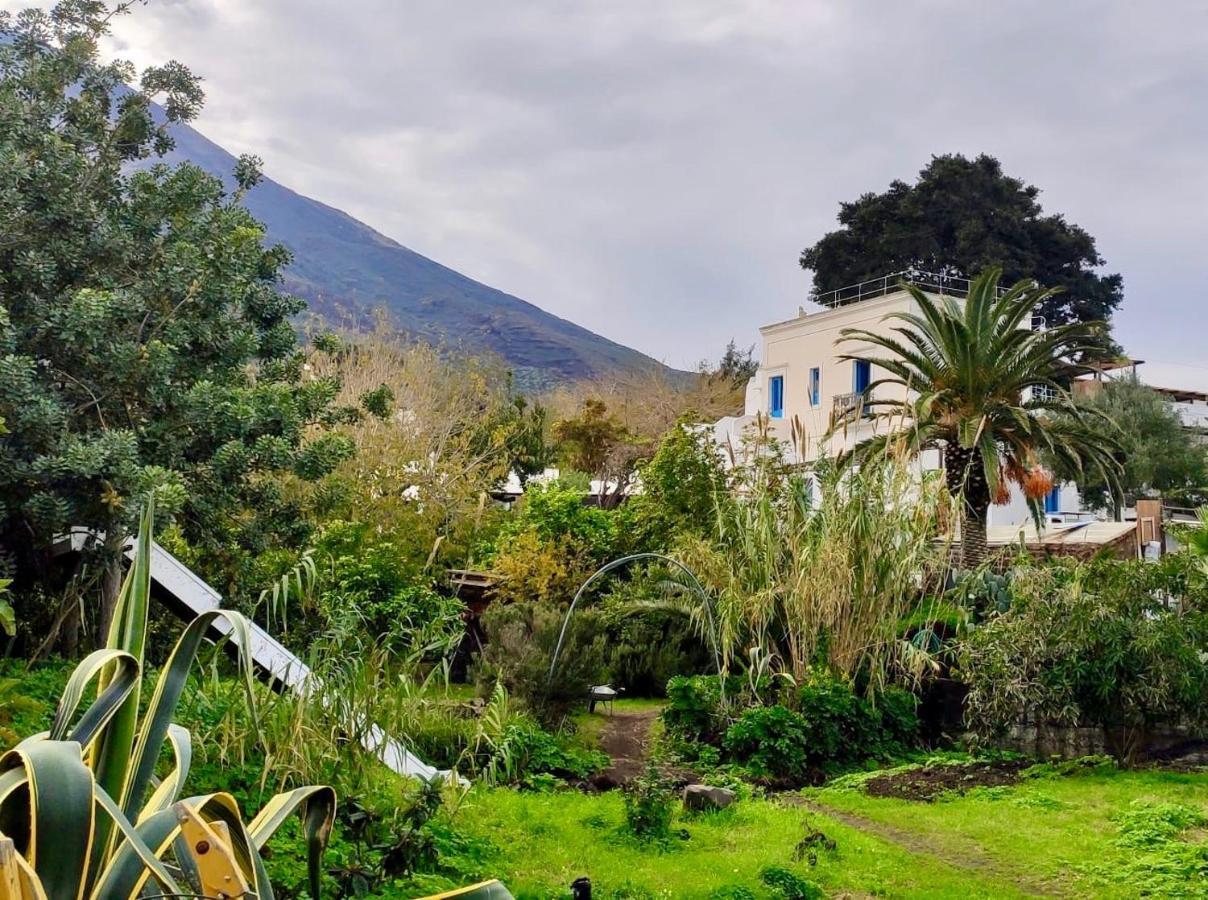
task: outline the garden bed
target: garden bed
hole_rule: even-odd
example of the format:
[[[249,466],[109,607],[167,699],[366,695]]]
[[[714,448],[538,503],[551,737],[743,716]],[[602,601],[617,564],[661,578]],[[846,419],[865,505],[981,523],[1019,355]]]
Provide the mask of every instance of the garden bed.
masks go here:
[[[1006,786],[1019,781],[1023,771],[1033,764],[1029,761],[1020,759],[973,762],[956,765],[927,766],[889,772],[864,781],[864,790],[870,796],[931,802],[942,795],[963,794],[974,788]]]

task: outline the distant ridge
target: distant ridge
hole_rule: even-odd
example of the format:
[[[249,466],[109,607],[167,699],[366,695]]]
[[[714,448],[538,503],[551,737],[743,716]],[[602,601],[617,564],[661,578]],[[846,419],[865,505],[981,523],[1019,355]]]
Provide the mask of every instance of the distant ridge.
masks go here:
[[[266,225],[270,239],[287,245],[295,257],[286,272],[286,288],[308,300],[315,311],[330,316],[367,314],[373,308],[384,307],[400,329],[422,339],[495,352],[516,369],[518,378],[528,383],[573,380],[620,371],[665,367],[652,358],[603,337],[521,299],[480,283],[407,248],[341,211],[304,196],[266,177],[247,197],[247,206]],[[176,146],[168,161],[187,159],[229,182],[236,160],[234,156],[190,126],[174,127]]]

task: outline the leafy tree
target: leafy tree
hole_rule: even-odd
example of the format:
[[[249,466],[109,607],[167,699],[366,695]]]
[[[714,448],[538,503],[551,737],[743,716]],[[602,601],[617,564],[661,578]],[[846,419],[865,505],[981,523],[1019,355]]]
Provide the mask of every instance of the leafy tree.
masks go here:
[[[698,365],[698,372],[707,378],[710,383],[719,383],[731,385],[734,389],[743,389],[757,370],[759,363],[753,357],[755,347],[751,346],[744,350],[739,349],[732,338],[727,344],[720,359],[715,363],[705,360]]]
[[[253,553],[274,542],[304,540],[305,524],[279,480],[265,475],[288,472],[308,482],[322,477],[352,451],[347,439],[322,428],[341,416],[331,405],[340,385],[331,379],[307,379],[290,320],[304,305],[275,289],[288,252],[264,243],[264,230],[240,202],[259,179],[255,158],[243,157],[235,169],[233,193],[193,164],[170,167],[153,161],[172,147],[171,126],[194,117],[204,99],[197,78],[177,62],[147,69],[138,78],[130,63],[101,61],[97,46],[113,15],[127,9],[84,0],[66,0],[50,9],[0,14],[0,287],[0,412],[8,430],[0,439],[0,549],[29,565],[55,535],[78,525],[104,535],[105,585],[98,623],[103,635],[117,590],[121,551],[135,511],[130,497],[157,487],[161,506],[180,513],[188,539],[217,555]]]
[[[1103,263],[1091,234],[1057,214],[1045,214],[1038,201],[1039,189],[1003,173],[999,160],[984,154],[970,160],[959,154],[934,156],[913,185],[896,179],[884,193],[868,193],[839,207],[839,227],[802,252],[800,264],[814,273],[813,291],[820,293],[899,271],[917,269],[941,274],[971,276],[990,267],[1001,268],[1008,282],[1027,278],[1062,290],[1062,294],[1048,294],[1037,306],[1049,325],[1107,322],[1123,298],[1122,276],[1095,272]],[[1106,331],[1095,343],[1107,344]]]
[[[600,481],[602,503],[607,506],[615,506],[623,496],[640,453],[640,447],[629,430],[616,416],[612,415],[603,401],[595,398],[586,398],[578,415],[561,420],[554,425],[553,432],[561,456],[570,467]]]
[[[947,490],[962,503],[962,567],[975,568],[986,556],[986,522],[989,507],[1009,479],[1028,489],[1047,478],[1029,478],[1043,455],[1065,471],[1097,470],[1115,488],[1119,468],[1113,454],[1120,446],[1107,418],[1074,405],[1062,383],[1071,369],[1068,360],[1089,345],[1093,329],[1079,322],[1036,331],[1027,327],[1033,312],[1052,294],[1022,280],[1004,293],[999,291],[1000,270],[991,268],[974,279],[967,300],[933,297],[911,285],[905,285],[919,311],[890,314],[889,319],[901,323],[889,330],[842,329],[839,341],[867,343],[892,354],[873,359],[864,354],[843,354],[840,359],[867,359],[888,374],[870,384],[870,407],[897,429],[863,443],[861,452],[896,441],[915,452],[928,447],[942,448]],[[896,397],[877,398],[874,392],[883,385],[896,389]],[[1034,490],[1029,495],[1035,507],[1040,498]]]
[[[622,509],[633,524],[631,538],[635,547],[655,551],[668,549],[676,536],[682,533],[703,534],[710,532],[716,518],[716,506],[723,496],[726,486],[725,470],[719,449],[710,434],[680,423],[665,434],[653,456],[638,468],[642,490]]]
[[[1184,428],[1178,415],[1158,393],[1133,376],[1105,382],[1098,393],[1079,403],[1101,414],[1101,418],[1121,427],[1106,426],[1119,435],[1121,468],[1119,476],[1120,495],[1114,494],[1111,486],[1097,470],[1077,471],[1058,470],[1058,475],[1076,481],[1082,500],[1089,508],[1110,511],[1119,519],[1123,503],[1152,495],[1200,496],[1208,483],[1208,461],[1204,448]]]

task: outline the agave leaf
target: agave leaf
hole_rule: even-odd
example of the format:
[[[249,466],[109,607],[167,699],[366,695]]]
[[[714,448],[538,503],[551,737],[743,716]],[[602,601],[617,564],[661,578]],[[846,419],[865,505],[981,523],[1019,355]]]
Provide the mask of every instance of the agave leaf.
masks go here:
[[[154,494],[149,494],[142,510],[135,557],[119,594],[108,638],[108,648],[129,653],[141,666],[144,658],[148,609],[150,601],[150,574],[154,512]],[[141,687],[137,682],[124,701],[115,712],[93,748],[93,767],[98,785],[111,797],[124,797],[137,725]],[[112,852],[110,821],[102,820],[98,825],[97,839],[94,846],[91,871],[95,877],[105,856]],[[98,692],[103,693],[117,673],[115,666],[101,676]]]
[[[138,822],[140,823],[150,816],[168,808],[179,798],[190,770],[192,757],[192,738],[188,730],[176,724],[169,724],[167,737],[173,753],[174,765],[172,770],[155,788],[147,802],[140,811]]]
[[[133,829],[138,838],[138,843],[129,839],[122,842],[108,862],[93,891],[93,897],[98,899],[112,897],[128,898],[136,896],[149,879],[150,871],[140,848],[140,843],[153,858],[162,860],[173,846],[174,839],[179,833],[176,814],[170,808],[159,812],[138,823]],[[184,864],[178,852],[177,864],[189,874],[191,867]],[[185,859],[192,860],[185,850]]]
[[[138,661],[128,653],[113,649],[102,649],[93,652],[78,664],[63,690],[48,737],[52,740],[73,740],[87,748],[99,731],[110,721],[137,683],[140,673]],[[86,687],[96,677],[104,673],[109,682],[69,734],[68,727],[78,708]]]
[[[86,877],[96,822],[93,801],[94,781],[92,771],[84,764],[80,745],[74,742],[38,741],[10,750],[0,758],[0,767],[7,775],[4,794],[0,796],[0,831],[14,839],[20,852],[37,874],[47,895],[54,898],[78,897]],[[22,774],[16,778],[9,775],[13,770]]]
[[[219,618],[225,618],[230,625],[233,637],[240,650],[241,670],[250,701],[254,703],[252,662],[250,651],[250,626],[240,613],[222,610],[212,610],[201,614],[186,627],[163,668],[147,710],[131,759],[129,776],[122,795],[122,807],[128,818],[136,819],[154,771],[155,765],[194,660],[210,625]]]
[[[94,793],[95,803],[105,812],[112,823],[117,826],[116,833],[121,836],[114,855],[107,858],[107,864],[99,875],[97,888],[90,893],[93,900],[108,900],[121,897],[133,899],[151,876],[155,877],[165,892],[179,895],[182,891],[160,859],[170,844],[159,846],[153,851],[144,838],[122,813],[116,802],[98,785]],[[137,877],[134,886],[124,893],[109,875],[119,859],[133,859],[137,861]]]
[[[307,786],[276,795],[264,806],[248,826],[248,832],[257,851],[261,850],[290,814],[300,807],[308,854],[308,869],[312,896],[319,897],[321,871],[320,866],[322,853],[329,839],[336,808],[336,794],[330,786]]]

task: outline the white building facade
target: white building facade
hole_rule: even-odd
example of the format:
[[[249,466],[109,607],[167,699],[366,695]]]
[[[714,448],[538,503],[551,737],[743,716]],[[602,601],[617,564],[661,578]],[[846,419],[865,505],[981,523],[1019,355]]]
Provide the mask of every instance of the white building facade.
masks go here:
[[[713,428],[720,444],[739,447],[759,415],[767,418],[770,432],[784,444],[791,462],[806,466],[821,457],[833,457],[895,424],[872,416],[866,404],[869,399],[897,399],[905,393],[901,387],[886,385],[869,388],[885,374],[865,361],[841,359],[844,354],[877,356],[883,353],[858,342],[839,340],[842,330],[855,328],[888,335],[896,323],[886,317],[898,313],[917,311],[917,302],[897,284],[900,276],[891,276],[818,298],[822,308],[809,313],[803,307],[796,317],[761,327],[762,364],[747,385],[744,415],[720,419]],[[1056,486],[1044,503],[1046,515],[1053,520],[1086,519],[1074,484]],[[1032,519],[1023,493],[1015,487],[1009,504],[991,507],[989,525],[1023,525]],[[954,278],[938,284],[924,277],[911,280],[930,294],[952,293]],[[928,470],[940,466],[939,452],[933,450],[924,453],[919,463]]]

